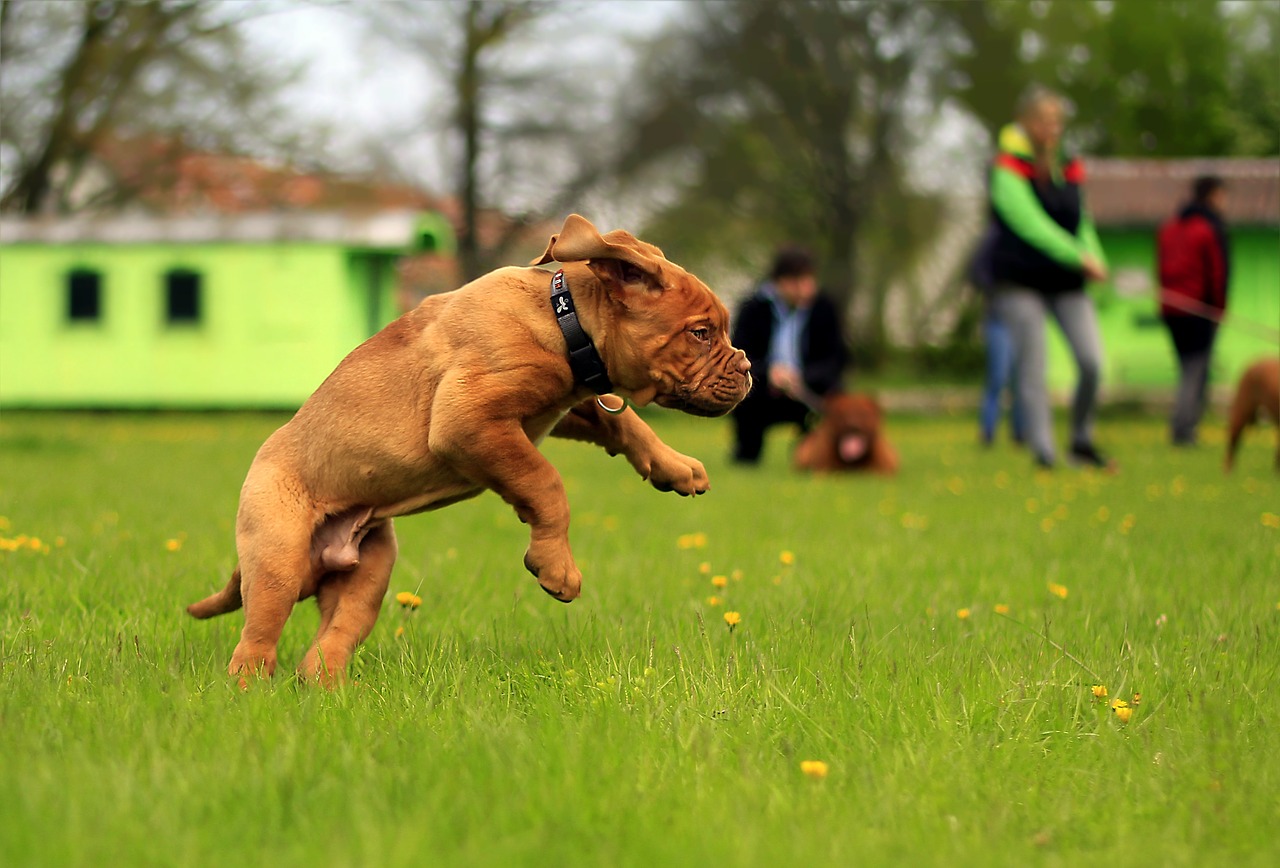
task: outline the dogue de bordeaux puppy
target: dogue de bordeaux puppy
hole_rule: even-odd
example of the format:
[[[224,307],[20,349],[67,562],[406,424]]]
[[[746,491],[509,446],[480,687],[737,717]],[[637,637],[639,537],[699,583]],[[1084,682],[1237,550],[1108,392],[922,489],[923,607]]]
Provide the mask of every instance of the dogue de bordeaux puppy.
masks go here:
[[[800,443],[792,457],[796,469],[822,472],[839,471],[867,471],[890,475],[897,473],[899,462],[897,454],[888,441],[883,429],[881,409],[875,400],[865,395],[844,393],[836,393],[823,400],[823,411],[819,422]]]
[[[562,262],[557,273],[534,267],[502,267],[454,291],[428,298],[352,351],[290,420],[267,439],[252,462],[241,492],[235,528],[238,564],[225,588],[187,609],[201,619],[245,607],[245,625],[228,667],[231,674],[274,673],[280,633],[296,602],[315,595],[321,615],[317,636],[298,668],[302,676],[327,682],[342,678],[353,650],[370,632],[379,614],[397,551],[392,518],[437,509],[493,489],[531,530],[523,563],[549,595],[565,603],[579,597],[581,578],[567,540],[570,514],[562,479],[536,446],[547,434],[596,443],[611,455],[620,454],[656,489],[697,496],[710,488],[703,464],[668,447],[621,399],[640,407],[651,403],[705,417],[728,413],[751,388],[750,362],[730,344],[727,308],[701,280],[665,258],[661,250],[619,229],[601,235],[586,218],[570,215],[533,266]]]
[[[1278,428],[1277,437],[1276,469],[1280,471],[1280,358],[1269,358],[1256,361],[1242,374],[1230,409],[1228,433],[1225,461],[1225,469],[1228,473],[1233,469],[1235,458],[1244,429],[1256,422],[1259,415],[1267,416]]]

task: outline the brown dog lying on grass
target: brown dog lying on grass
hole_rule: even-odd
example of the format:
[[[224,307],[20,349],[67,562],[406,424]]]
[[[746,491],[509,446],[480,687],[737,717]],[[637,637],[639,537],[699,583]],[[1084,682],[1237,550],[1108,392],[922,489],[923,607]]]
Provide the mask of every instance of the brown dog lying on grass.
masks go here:
[[[565,603],[579,596],[581,576],[568,545],[569,509],[562,480],[535,445],[546,435],[585,440],[624,457],[656,489],[692,496],[709,490],[703,464],[668,447],[617,395],[640,407],[652,403],[706,417],[727,414],[748,392],[751,382],[746,354],[730,346],[727,309],[705,284],[665,258],[660,250],[619,229],[602,235],[584,218],[572,214],[535,264],[565,263],[556,275],[539,268],[503,267],[454,291],[427,299],[351,352],[291,419],[260,447],[242,489],[236,523],[237,566],[226,588],[187,608],[198,619],[245,607],[245,626],[229,665],[230,674],[273,673],[279,636],[295,602],[315,595],[322,616],[315,640],[299,666],[300,675],[327,681],[343,675],[353,650],[370,632],[379,614],[397,552],[391,518],[440,508],[492,489],[511,505],[531,532],[524,563],[546,592]]]
[[[1260,414],[1269,418],[1278,427],[1277,438],[1276,469],[1280,471],[1280,359],[1270,358],[1256,361],[1242,374],[1230,409],[1228,433],[1225,461],[1225,471],[1230,472],[1233,468],[1238,448],[1244,429],[1255,423]]]
[[[898,471],[898,457],[883,431],[882,412],[875,400],[865,395],[837,393],[823,400],[823,411],[820,421],[800,443],[793,457],[794,466],[798,469],[821,472],[842,471],[866,471],[890,475]]]

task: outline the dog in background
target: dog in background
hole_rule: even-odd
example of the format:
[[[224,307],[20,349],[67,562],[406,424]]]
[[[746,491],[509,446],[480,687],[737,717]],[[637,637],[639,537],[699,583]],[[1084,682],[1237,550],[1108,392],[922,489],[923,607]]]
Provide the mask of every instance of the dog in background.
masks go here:
[[[794,453],[793,462],[796,469],[820,472],[847,471],[864,471],[890,475],[897,473],[899,462],[898,455],[888,441],[883,429],[883,414],[877,402],[871,397],[859,394],[838,393],[827,397],[823,402],[820,421],[801,442]]]
[[[1235,458],[1244,429],[1255,423],[1260,414],[1266,416],[1278,427],[1277,438],[1276,469],[1280,471],[1280,359],[1269,358],[1257,361],[1245,370],[1241,377],[1230,409],[1227,446],[1225,460],[1225,469],[1228,473],[1233,469]]]

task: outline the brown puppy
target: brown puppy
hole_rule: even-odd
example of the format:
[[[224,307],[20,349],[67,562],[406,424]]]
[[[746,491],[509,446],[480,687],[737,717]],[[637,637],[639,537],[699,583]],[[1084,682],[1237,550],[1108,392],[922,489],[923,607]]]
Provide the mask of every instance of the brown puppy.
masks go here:
[[[840,393],[828,397],[823,403],[823,414],[818,424],[802,441],[797,448],[793,459],[796,469],[824,472],[835,471],[867,471],[891,475],[898,471],[898,457],[883,431],[881,410],[873,398],[863,395]]]
[[[1255,423],[1260,412],[1271,420],[1273,424],[1280,426],[1280,359],[1270,358],[1256,361],[1242,374],[1230,410],[1225,465],[1227,473],[1232,470],[1240,440],[1245,428]],[[1280,428],[1277,430],[1276,468],[1280,471]]]
[[[696,496],[710,487],[703,464],[670,448],[631,410],[608,414],[571,368],[566,334],[552,309],[552,274],[544,269],[506,267],[446,294],[429,298],[351,352],[292,418],[260,447],[242,489],[236,524],[237,567],[225,589],[187,608],[198,619],[245,607],[245,628],[228,666],[231,674],[273,673],[279,635],[296,601],[315,595],[322,614],[317,636],[298,669],[305,677],[340,678],[356,645],[368,635],[377,619],[397,552],[391,518],[445,507],[491,489],[511,504],[531,533],[523,563],[549,594],[566,603],[579,596],[581,579],[568,542],[569,511],[562,480],[535,445],[547,434],[598,443],[611,455],[620,453],[657,489]],[[654,403],[697,415],[718,416],[730,411],[750,390],[749,361],[729,344],[727,308],[700,280],[666,259],[660,250],[618,229],[603,236],[582,216],[571,215],[534,265],[559,261],[587,344],[594,344],[615,393],[638,406]]]

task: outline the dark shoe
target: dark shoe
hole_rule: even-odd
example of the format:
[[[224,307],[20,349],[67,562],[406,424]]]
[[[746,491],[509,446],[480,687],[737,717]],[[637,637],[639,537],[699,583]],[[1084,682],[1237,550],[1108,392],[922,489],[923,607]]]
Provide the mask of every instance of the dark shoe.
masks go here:
[[[1072,463],[1100,468],[1107,468],[1111,466],[1111,461],[1101,454],[1091,443],[1078,443],[1072,445],[1070,452]]]
[[[1036,454],[1034,457],[1034,463],[1037,469],[1042,470],[1051,470],[1055,469],[1056,464],[1053,458],[1040,454]]]

